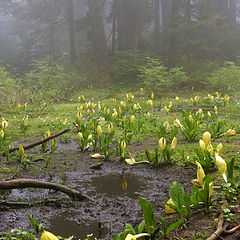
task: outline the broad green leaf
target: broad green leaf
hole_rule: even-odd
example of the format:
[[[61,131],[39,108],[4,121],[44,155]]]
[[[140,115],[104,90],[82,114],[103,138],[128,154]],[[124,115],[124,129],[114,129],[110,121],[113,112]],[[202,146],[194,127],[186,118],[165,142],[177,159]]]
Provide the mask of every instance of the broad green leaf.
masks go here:
[[[144,218],[146,227],[147,234],[148,232],[150,235],[155,231],[156,227],[156,220],[153,209],[152,208],[152,203],[147,201],[147,200],[141,197],[139,197],[139,203],[140,203]]]

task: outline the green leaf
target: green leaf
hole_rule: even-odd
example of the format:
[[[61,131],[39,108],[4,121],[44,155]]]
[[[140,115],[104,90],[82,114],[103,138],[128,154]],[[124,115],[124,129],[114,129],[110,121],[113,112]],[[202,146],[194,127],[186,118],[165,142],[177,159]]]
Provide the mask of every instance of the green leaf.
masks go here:
[[[33,227],[36,232],[37,234],[39,230],[39,225],[35,220],[34,218],[27,214],[28,217]]]
[[[181,216],[181,212],[183,207],[184,199],[184,190],[182,186],[179,182],[175,181],[170,184],[169,193],[170,197],[174,203],[177,209],[177,212],[180,219]]]
[[[227,169],[228,179],[231,180],[233,179],[234,166],[235,162],[235,157],[232,157],[227,163]]]
[[[137,232],[138,234],[142,233],[145,227],[145,220],[141,220],[143,221],[138,225],[135,227],[137,228]]]
[[[184,222],[184,220],[180,220],[176,222],[171,224],[172,225],[169,225],[166,231],[166,235],[167,235],[173,230],[178,227],[178,226]]]
[[[144,218],[146,227],[147,234],[148,232],[150,235],[155,231],[156,227],[156,220],[153,209],[152,208],[152,203],[149,202],[145,199],[141,197],[139,197],[139,203],[140,203]]]

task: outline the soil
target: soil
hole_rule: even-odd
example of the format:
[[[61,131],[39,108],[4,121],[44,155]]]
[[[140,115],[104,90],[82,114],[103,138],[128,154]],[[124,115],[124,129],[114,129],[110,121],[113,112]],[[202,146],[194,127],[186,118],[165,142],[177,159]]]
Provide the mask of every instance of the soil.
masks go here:
[[[64,184],[77,190],[91,197],[94,201],[84,201],[80,202],[76,201],[63,201],[63,204],[50,206],[36,206],[28,208],[12,208],[0,207],[0,232],[9,231],[13,228],[20,229],[25,229],[29,231],[33,229],[28,219],[27,214],[31,215],[37,222],[43,222],[45,229],[57,235],[68,237],[74,235],[74,239],[84,239],[87,234],[93,233],[97,239],[109,240],[116,234],[124,230],[125,223],[129,223],[133,225],[139,224],[143,218],[137,196],[141,196],[152,202],[157,220],[161,216],[165,216],[163,202],[169,200],[169,184],[173,181],[180,181],[186,190],[190,191],[191,187],[190,179],[196,178],[195,174],[186,169],[166,166],[155,167],[147,164],[139,164],[135,166],[130,166],[125,163],[118,160],[110,161],[106,161],[99,159],[93,159],[89,156],[90,152],[81,153],[78,149],[78,145],[73,140],[66,143],[61,143],[56,153],[50,154],[52,158],[48,167],[46,168],[43,159],[48,157],[44,155],[40,155],[39,146],[26,152],[31,161],[26,170],[21,168],[18,174],[13,178],[25,177],[32,178]],[[210,215],[203,214],[203,211],[196,212],[191,215],[190,221],[173,234],[186,239],[193,239],[193,233],[208,231],[208,235],[215,231],[216,225],[213,220],[219,216],[219,212],[213,209]],[[17,189],[5,192],[0,198],[10,201],[31,201],[48,198],[66,199],[68,197],[64,194],[47,190],[37,189]],[[102,162],[101,168],[96,170],[90,169],[90,165]],[[133,143],[130,149],[141,150],[144,144],[140,146]],[[127,182],[127,187],[124,191],[122,184],[123,177]],[[236,234],[225,239],[240,239]],[[171,222],[176,216],[171,216],[169,220]],[[10,166],[17,165],[13,161]],[[205,239],[202,234],[199,239]]]

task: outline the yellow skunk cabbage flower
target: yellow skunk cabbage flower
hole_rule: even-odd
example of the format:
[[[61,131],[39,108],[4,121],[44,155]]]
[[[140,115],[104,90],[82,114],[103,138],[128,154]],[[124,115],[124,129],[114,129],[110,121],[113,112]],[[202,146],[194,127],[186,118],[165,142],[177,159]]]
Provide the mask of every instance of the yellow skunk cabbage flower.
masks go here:
[[[153,105],[153,101],[151,99],[147,101],[147,105],[152,107]]]
[[[19,152],[22,157],[24,154],[24,149],[21,143],[19,146]]]
[[[109,123],[108,128],[108,133],[111,134],[114,129],[113,123]]]
[[[216,164],[218,167],[218,169],[220,173],[223,177],[226,183],[227,183],[227,178],[226,173],[227,169],[227,165],[224,159],[222,158],[218,155],[216,155]]]
[[[176,213],[176,211],[167,205],[165,205],[165,213],[167,214]],[[171,198],[166,202],[169,204],[175,205]]]
[[[210,111],[207,112],[207,113],[210,118],[212,116]]]
[[[164,112],[167,113],[171,110],[167,108],[167,106],[164,107]]]
[[[49,129],[45,134],[45,138],[46,138],[50,137],[51,133]]]
[[[131,123],[133,123],[135,119],[135,116],[133,115],[131,115],[130,120]]]
[[[200,163],[196,161],[197,167],[197,179],[200,185],[203,186],[203,180],[205,176],[205,173]]]
[[[125,162],[129,165],[133,165],[137,162],[135,160],[131,155],[129,159],[125,159]]]
[[[230,136],[236,135],[236,131],[234,129],[230,129],[225,133]]]
[[[218,110],[217,106],[214,106],[214,110],[215,114],[217,114]]]
[[[137,104],[134,104],[133,107],[134,112],[137,108]]]
[[[55,235],[47,231],[43,230],[40,240],[59,240]]]
[[[3,130],[0,130],[0,135],[3,139],[4,138],[4,134],[5,135]]]
[[[166,140],[163,136],[162,138],[160,138],[159,142],[159,146],[161,150],[164,150],[166,147]]]
[[[126,106],[126,102],[122,101],[121,100],[120,105],[121,107],[125,107]]]
[[[193,123],[193,119],[192,115],[188,115],[190,116],[188,118],[191,123]]]
[[[82,114],[79,110],[77,113],[77,119],[80,121],[82,118]]]
[[[209,183],[209,197],[211,197],[213,192],[213,182]]]
[[[211,101],[214,100],[214,96],[210,94],[208,94],[208,97]]]
[[[90,156],[95,159],[104,158],[104,155],[98,154],[100,153],[96,153],[91,155]]]
[[[112,115],[113,118],[116,118],[118,113],[117,112],[116,110],[115,110]]]
[[[6,120],[2,120],[2,121],[1,125],[3,130],[5,130],[8,126],[8,122]]]
[[[200,121],[198,119],[195,124],[195,127],[198,128],[200,124]]]
[[[142,233],[140,234],[135,235],[129,234],[127,235],[125,239],[126,240],[137,240],[135,239],[139,238],[147,236],[150,236],[150,234],[146,233]]]
[[[151,95],[151,99],[154,99],[154,93],[152,91]]]
[[[83,106],[81,104],[78,109],[78,110],[81,114],[83,111]]]
[[[65,118],[63,120],[63,125],[66,125],[68,120],[69,119]]]
[[[120,106],[118,109],[118,113],[120,117],[122,114],[122,110]]]
[[[193,104],[194,100],[191,96],[190,100]]]
[[[202,115],[203,112],[201,108],[199,108],[197,112],[197,114]]]
[[[121,143],[121,151],[123,152],[126,148],[126,144],[125,140],[122,140]]]
[[[199,145],[202,152],[204,152],[204,151],[206,147],[204,141],[200,139],[199,141]]]
[[[142,88],[140,88],[140,90],[142,93],[144,89]]]
[[[216,154],[219,155],[221,154],[223,148],[223,144],[222,143],[218,144],[217,149],[217,150]]]
[[[199,100],[199,96],[198,95],[194,97],[194,101],[198,102]]]
[[[17,106],[18,110],[19,109],[21,108],[21,104],[19,103]]]
[[[23,126],[26,127],[28,126],[28,117],[26,117],[23,122]]]
[[[206,147],[210,144],[211,140],[211,134],[207,131],[208,132],[204,132],[203,135],[203,140],[205,144]]]
[[[177,139],[178,138],[174,137],[171,143],[171,149],[173,149],[173,151],[176,147],[177,143]]]
[[[77,135],[80,142],[83,138],[83,134],[80,132],[78,132],[78,135]]]
[[[175,99],[178,103],[179,100],[179,97],[177,96],[176,95]]]
[[[228,102],[230,99],[231,98],[227,95],[229,94],[225,94],[223,100],[224,102]]]
[[[212,157],[213,155],[213,148],[212,144],[209,144],[207,147],[207,151],[209,152]]]
[[[165,128],[167,130],[169,126],[169,122],[167,121],[166,120],[163,124],[163,125]]]
[[[102,135],[102,129],[100,125],[98,125],[97,130],[97,135],[100,136]]]
[[[92,134],[91,133],[88,137],[88,140],[92,140],[93,136],[92,138]]]

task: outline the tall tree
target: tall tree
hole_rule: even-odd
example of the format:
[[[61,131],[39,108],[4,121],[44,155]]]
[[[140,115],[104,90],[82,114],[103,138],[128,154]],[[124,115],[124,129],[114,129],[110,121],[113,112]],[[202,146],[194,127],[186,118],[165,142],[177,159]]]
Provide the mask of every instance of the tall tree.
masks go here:
[[[74,63],[75,59],[75,37],[74,20],[74,13],[73,15],[74,9],[73,0],[66,0],[67,8],[66,6],[67,12],[66,16],[67,14],[68,30],[69,37],[70,55],[70,60],[72,64]]]
[[[109,74],[109,61],[108,50],[103,23],[102,15],[101,10],[101,1],[97,0],[88,0],[89,8],[89,13],[91,24],[92,32],[91,30],[95,50],[96,58],[98,69],[98,82],[97,84],[101,87],[103,86],[106,80],[108,80]]]
[[[177,51],[178,47],[177,46],[178,42],[177,35],[178,25],[179,17],[180,11],[179,13],[180,7],[180,0],[172,0],[171,3],[171,20],[169,28],[169,37],[168,42],[169,40],[168,55],[168,66],[171,67],[175,67],[177,62]]]
[[[154,10],[154,44],[156,49],[158,48],[160,39],[160,0],[154,0],[153,4]]]

